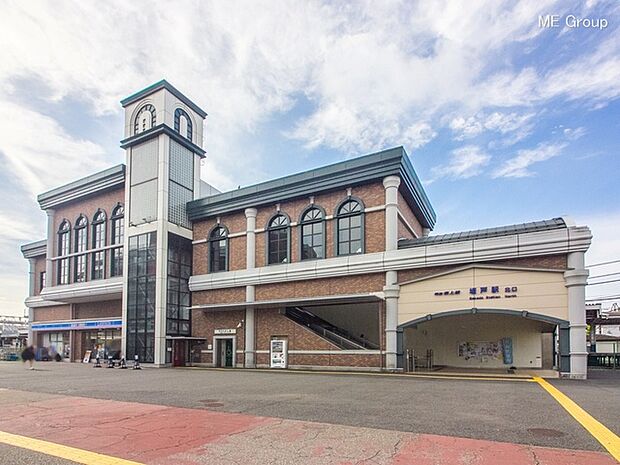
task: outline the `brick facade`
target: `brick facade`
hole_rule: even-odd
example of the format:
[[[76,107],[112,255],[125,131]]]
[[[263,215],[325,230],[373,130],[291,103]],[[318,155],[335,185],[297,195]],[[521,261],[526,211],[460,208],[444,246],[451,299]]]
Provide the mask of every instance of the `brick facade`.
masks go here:
[[[398,197],[398,204],[399,218],[398,239],[403,238],[412,239],[416,237],[414,235],[400,218],[401,214],[408,224],[414,231],[418,238],[423,236],[423,229],[420,223],[403,196],[399,190]]]
[[[384,210],[365,213],[365,253],[378,252],[385,250],[385,219]],[[257,267],[266,266],[266,229],[271,218],[278,212],[275,205],[258,208],[256,223],[256,254],[255,259]],[[352,196],[361,199],[366,208],[379,207],[385,204],[385,192],[381,181],[374,183],[352,187]],[[328,217],[335,215],[338,205],[347,198],[347,189],[343,189],[317,194],[314,198],[314,205],[322,207]],[[245,236],[229,238],[229,270],[233,271],[245,269],[246,241]],[[310,198],[291,199],[280,202],[280,212],[289,215],[291,223],[298,223],[304,210],[310,206]],[[218,216],[221,225],[227,227],[230,235],[244,234],[246,230],[246,220],[244,211]],[[194,245],[194,274],[199,275],[208,273],[208,243],[199,243]],[[212,218],[194,223],[194,241],[207,240],[209,232],[217,225],[217,218]],[[335,257],[335,220],[325,220],[325,249],[326,257]],[[293,226],[290,230],[291,263],[300,261],[300,226]]]
[[[40,295],[41,291],[41,273],[46,272],[46,256],[44,255],[36,258],[35,265],[35,273],[34,280],[35,278],[34,294],[35,296]],[[46,276],[46,281],[48,278]],[[49,285],[49,283],[46,284]]]
[[[112,300],[110,301],[102,301],[83,303],[74,304],[74,311],[75,319],[94,319],[114,317],[122,317],[122,300]]]
[[[92,249],[92,230],[91,226],[92,220],[96,212],[100,209],[104,211],[106,215],[106,245],[111,244],[111,223],[110,219],[113,209],[119,204],[124,204],[125,196],[125,191],[124,187],[118,187],[106,192],[96,194],[84,199],[80,199],[63,205],[56,208],[54,213],[53,230],[54,235],[53,248],[53,256],[56,257],[58,252],[58,247],[57,232],[60,225],[65,219],[68,220],[71,226],[71,252],[75,251],[75,241],[74,228],[76,221],[80,215],[84,215],[88,219],[87,234],[87,248]],[[56,284],[57,274],[57,266],[52,266],[53,276],[47,278],[47,282],[48,286]],[[107,250],[105,260],[105,277],[109,277],[110,271],[110,251]],[[87,280],[91,280],[91,263],[92,257],[89,256],[87,270]],[[74,265],[72,259],[70,282],[73,282]]]
[[[37,322],[50,321],[60,321],[67,320],[71,319],[71,307],[68,303],[64,305],[61,305],[45,307],[33,308],[33,321]]]

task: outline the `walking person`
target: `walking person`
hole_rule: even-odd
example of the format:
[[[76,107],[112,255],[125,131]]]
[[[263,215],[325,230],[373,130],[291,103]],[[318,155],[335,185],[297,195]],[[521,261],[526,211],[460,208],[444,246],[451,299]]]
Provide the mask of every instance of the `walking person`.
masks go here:
[[[25,348],[22,352],[21,356],[23,361],[25,362],[27,361],[29,365],[29,370],[34,370],[34,366],[33,366],[35,358],[35,352],[34,347],[31,345]]]

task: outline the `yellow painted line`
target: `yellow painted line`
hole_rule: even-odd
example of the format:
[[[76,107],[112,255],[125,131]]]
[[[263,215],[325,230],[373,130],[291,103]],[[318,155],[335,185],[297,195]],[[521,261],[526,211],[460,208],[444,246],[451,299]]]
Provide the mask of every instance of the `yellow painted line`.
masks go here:
[[[179,367],[176,369],[199,370],[214,371],[237,372],[269,373],[290,374],[312,374],[348,376],[374,376],[390,378],[398,377],[401,378],[417,378],[469,380],[496,381],[534,382],[533,378],[502,377],[482,376],[450,375],[414,374],[394,373],[358,372],[334,371],[306,370],[291,369],[293,370],[256,369],[234,368],[199,367]]]
[[[86,465],[144,465],[137,462],[123,459],[54,443],[0,431],[0,443],[18,447]]]
[[[620,461],[620,438],[601,423],[594,418],[584,410],[580,406],[554,386],[545,380],[539,377],[533,379],[544,389],[603,446],[616,460]]]

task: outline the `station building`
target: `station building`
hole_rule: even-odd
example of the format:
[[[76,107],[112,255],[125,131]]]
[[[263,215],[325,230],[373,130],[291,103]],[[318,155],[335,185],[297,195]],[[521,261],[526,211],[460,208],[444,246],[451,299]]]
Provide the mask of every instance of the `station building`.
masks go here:
[[[38,203],[47,216],[47,238],[21,247],[30,264],[30,292],[25,302],[30,312],[30,341],[39,346],[51,346],[73,362],[95,356],[122,356],[158,366],[274,367],[396,371],[424,367],[556,369],[563,377],[586,378],[585,270],[584,255],[591,242],[590,230],[564,218],[442,235],[431,235],[437,217],[405,151],[398,147],[224,193],[200,180],[205,111],[164,80],[123,100],[125,119],[123,146],[127,162],[38,195]]]

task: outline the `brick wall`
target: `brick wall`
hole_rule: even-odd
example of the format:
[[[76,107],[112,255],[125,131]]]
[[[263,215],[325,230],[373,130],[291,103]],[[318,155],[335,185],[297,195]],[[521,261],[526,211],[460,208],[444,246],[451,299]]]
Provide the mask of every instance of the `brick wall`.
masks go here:
[[[421,237],[423,229],[418,219],[413,212],[403,196],[399,190],[398,195],[398,209],[401,215],[405,218],[407,222],[413,229],[418,236]],[[414,238],[410,231],[403,225],[403,227],[407,232],[408,235],[401,236],[401,230],[399,225],[399,238],[403,237]]]
[[[261,309],[255,312],[256,336],[256,350],[270,350],[270,340],[276,336],[288,338],[288,350],[340,350],[337,346],[319,336],[307,328],[296,323],[280,313],[279,309]]]
[[[192,316],[192,335],[195,337],[203,337],[207,339],[202,349],[206,349],[207,344],[212,344],[215,350],[214,339],[216,329],[237,329],[236,336],[236,350],[241,351],[245,350],[245,343],[244,326],[237,328],[238,324],[245,319],[245,310],[227,311],[206,311],[194,310]],[[213,363],[212,357],[212,353],[199,353],[199,363]],[[237,354],[237,366],[243,366],[244,358],[244,354]]]
[[[122,300],[112,300],[110,301],[103,301],[83,303],[74,304],[74,309],[75,319],[91,319],[113,317],[122,317]]]
[[[38,322],[46,321],[67,320],[71,319],[71,312],[70,305],[60,305],[47,307],[33,308],[33,321]]]
[[[256,286],[256,300],[259,301],[278,299],[335,295],[355,294],[382,291],[385,281],[385,276],[382,272],[373,274],[349,276],[336,278],[331,278],[286,282],[274,284],[268,284]]]
[[[246,291],[245,287],[238,287],[234,288],[220,289],[215,290],[192,292],[192,304],[194,305],[227,303],[244,302],[246,301]]]
[[[366,213],[365,218],[365,248],[367,253],[383,251],[385,249],[384,240],[385,232],[384,211]],[[385,197],[384,188],[381,181],[375,183],[352,187],[352,195],[362,199],[366,208],[374,207],[383,205]],[[347,196],[346,188],[314,195],[314,204],[323,208],[328,216],[335,215],[336,208]],[[230,238],[229,267],[231,271],[244,269],[246,265],[245,261],[246,247],[245,237]],[[302,213],[310,204],[310,197],[289,200],[285,200],[280,203],[280,211],[287,214],[293,222],[298,223]],[[228,228],[230,234],[243,233],[246,229],[246,221],[244,210],[220,216],[220,224]],[[194,275],[207,274],[207,243],[194,245]],[[209,233],[216,224],[218,218],[211,218],[206,220],[194,222],[194,240],[207,239]],[[267,228],[269,220],[277,213],[276,204],[258,208],[256,227],[258,230]],[[266,232],[257,232],[256,237],[256,254],[255,259],[257,268],[266,265]],[[334,220],[325,221],[326,257],[333,257],[335,253],[334,243],[335,239]],[[300,261],[300,232],[299,227],[292,227],[291,232],[291,262]]]
[[[93,217],[98,209],[102,209],[106,215],[106,245],[111,244],[111,223],[110,218],[112,211],[119,203],[124,204],[125,192],[124,187],[119,187],[112,190],[90,196],[84,199],[80,199],[60,206],[55,209],[53,226],[54,238],[54,251],[53,256],[57,256],[58,241],[56,234],[61,223],[66,219],[70,222],[71,228],[71,252],[75,251],[74,232],[73,228],[77,219],[80,215],[84,215],[88,219],[87,238],[88,249],[92,248],[92,230],[91,225]],[[56,284],[57,262],[54,262],[53,271],[53,276],[48,276],[47,279],[48,286]],[[105,277],[109,277],[110,267],[110,252],[106,250]],[[90,279],[91,269],[91,258],[89,256],[87,270],[87,279]],[[71,268],[71,283],[73,278],[74,266],[72,259]]]

